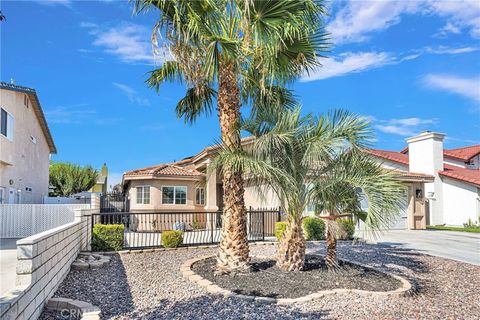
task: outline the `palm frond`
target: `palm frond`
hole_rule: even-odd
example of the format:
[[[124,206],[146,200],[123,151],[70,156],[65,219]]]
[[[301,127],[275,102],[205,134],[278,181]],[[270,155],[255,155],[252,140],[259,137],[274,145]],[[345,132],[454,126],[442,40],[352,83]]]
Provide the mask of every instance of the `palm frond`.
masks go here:
[[[205,114],[210,114],[214,107],[213,102],[216,96],[216,91],[212,88],[206,85],[188,89],[184,98],[179,101],[176,107],[176,111],[177,117],[184,119],[186,123],[193,123],[197,120],[200,115]]]

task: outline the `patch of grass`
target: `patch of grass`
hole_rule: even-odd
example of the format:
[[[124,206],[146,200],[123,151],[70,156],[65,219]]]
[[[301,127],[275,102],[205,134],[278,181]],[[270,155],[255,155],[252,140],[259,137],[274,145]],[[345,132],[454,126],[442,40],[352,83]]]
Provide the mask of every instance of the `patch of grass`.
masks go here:
[[[440,226],[427,226],[427,229],[432,230],[437,230],[452,231],[469,232],[476,233],[480,233],[480,228],[470,227],[471,228],[458,227]]]

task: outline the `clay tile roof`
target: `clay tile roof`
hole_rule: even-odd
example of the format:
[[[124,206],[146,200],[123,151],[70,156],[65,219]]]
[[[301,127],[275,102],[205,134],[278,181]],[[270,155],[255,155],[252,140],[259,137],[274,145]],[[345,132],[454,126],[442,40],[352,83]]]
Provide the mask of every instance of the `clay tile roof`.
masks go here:
[[[444,169],[443,171],[439,171],[439,174],[445,176],[456,179],[462,181],[474,184],[478,186],[480,186],[480,170],[478,169],[468,169],[450,165],[446,164],[444,165]]]
[[[392,161],[408,165],[409,161],[409,156],[405,154],[399,152],[382,150],[374,149],[364,149],[364,151],[372,155]]]
[[[186,168],[178,166],[174,164],[161,164],[155,166],[138,169],[126,172],[124,176],[150,175],[161,176],[200,176],[204,174],[194,169]]]
[[[463,160],[468,161],[477,155],[480,154],[480,145],[473,145],[473,146],[458,148],[454,149],[444,150],[444,155],[447,156]]]
[[[434,178],[432,175],[425,174],[421,173],[410,172],[398,170],[394,170],[394,172],[398,174],[400,176],[406,178],[417,179],[428,180],[433,182]]]
[[[444,156],[454,158],[465,161],[468,161],[479,154],[480,154],[480,145],[475,145],[471,146],[465,147],[460,148],[452,149],[447,150],[446,148],[444,151]],[[399,152],[403,154],[404,154],[409,151],[408,150],[408,146],[406,147]]]

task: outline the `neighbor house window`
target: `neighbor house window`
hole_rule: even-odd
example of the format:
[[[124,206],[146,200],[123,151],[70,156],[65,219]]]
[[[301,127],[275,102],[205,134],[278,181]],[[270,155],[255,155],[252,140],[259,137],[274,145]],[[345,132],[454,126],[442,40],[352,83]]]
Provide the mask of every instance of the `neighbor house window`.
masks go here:
[[[196,188],[196,204],[199,205],[205,205],[205,188],[199,187],[200,188]]]
[[[150,186],[138,186],[140,187],[136,187],[137,199],[137,204],[150,204]]]
[[[8,138],[9,140],[13,140],[13,117],[6,110],[2,109],[0,109],[0,133],[4,136]]]
[[[183,186],[163,186],[162,189],[162,204],[186,204],[187,192],[187,187]]]

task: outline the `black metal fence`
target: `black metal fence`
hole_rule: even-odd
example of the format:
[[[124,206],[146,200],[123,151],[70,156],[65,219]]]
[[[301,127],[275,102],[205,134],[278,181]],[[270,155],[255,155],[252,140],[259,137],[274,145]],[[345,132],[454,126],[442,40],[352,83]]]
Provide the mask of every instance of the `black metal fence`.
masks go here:
[[[113,193],[107,193],[100,196],[100,213],[111,212],[117,213],[120,212],[129,212],[129,203],[127,197],[121,193]]]
[[[96,224],[124,224],[124,249],[135,249],[161,247],[161,235],[163,231],[172,230],[179,230],[183,231],[183,245],[187,246],[219,243],[223,220],[223,212],[178,212],[144,213],[112,212],[110,213],[92,214],[92,227]],[[249,241],[262,241],[275,239],[275,223],[284,219],[279,209],[267,210],[263,209],[251,210],[247,210],[247,232]]]

